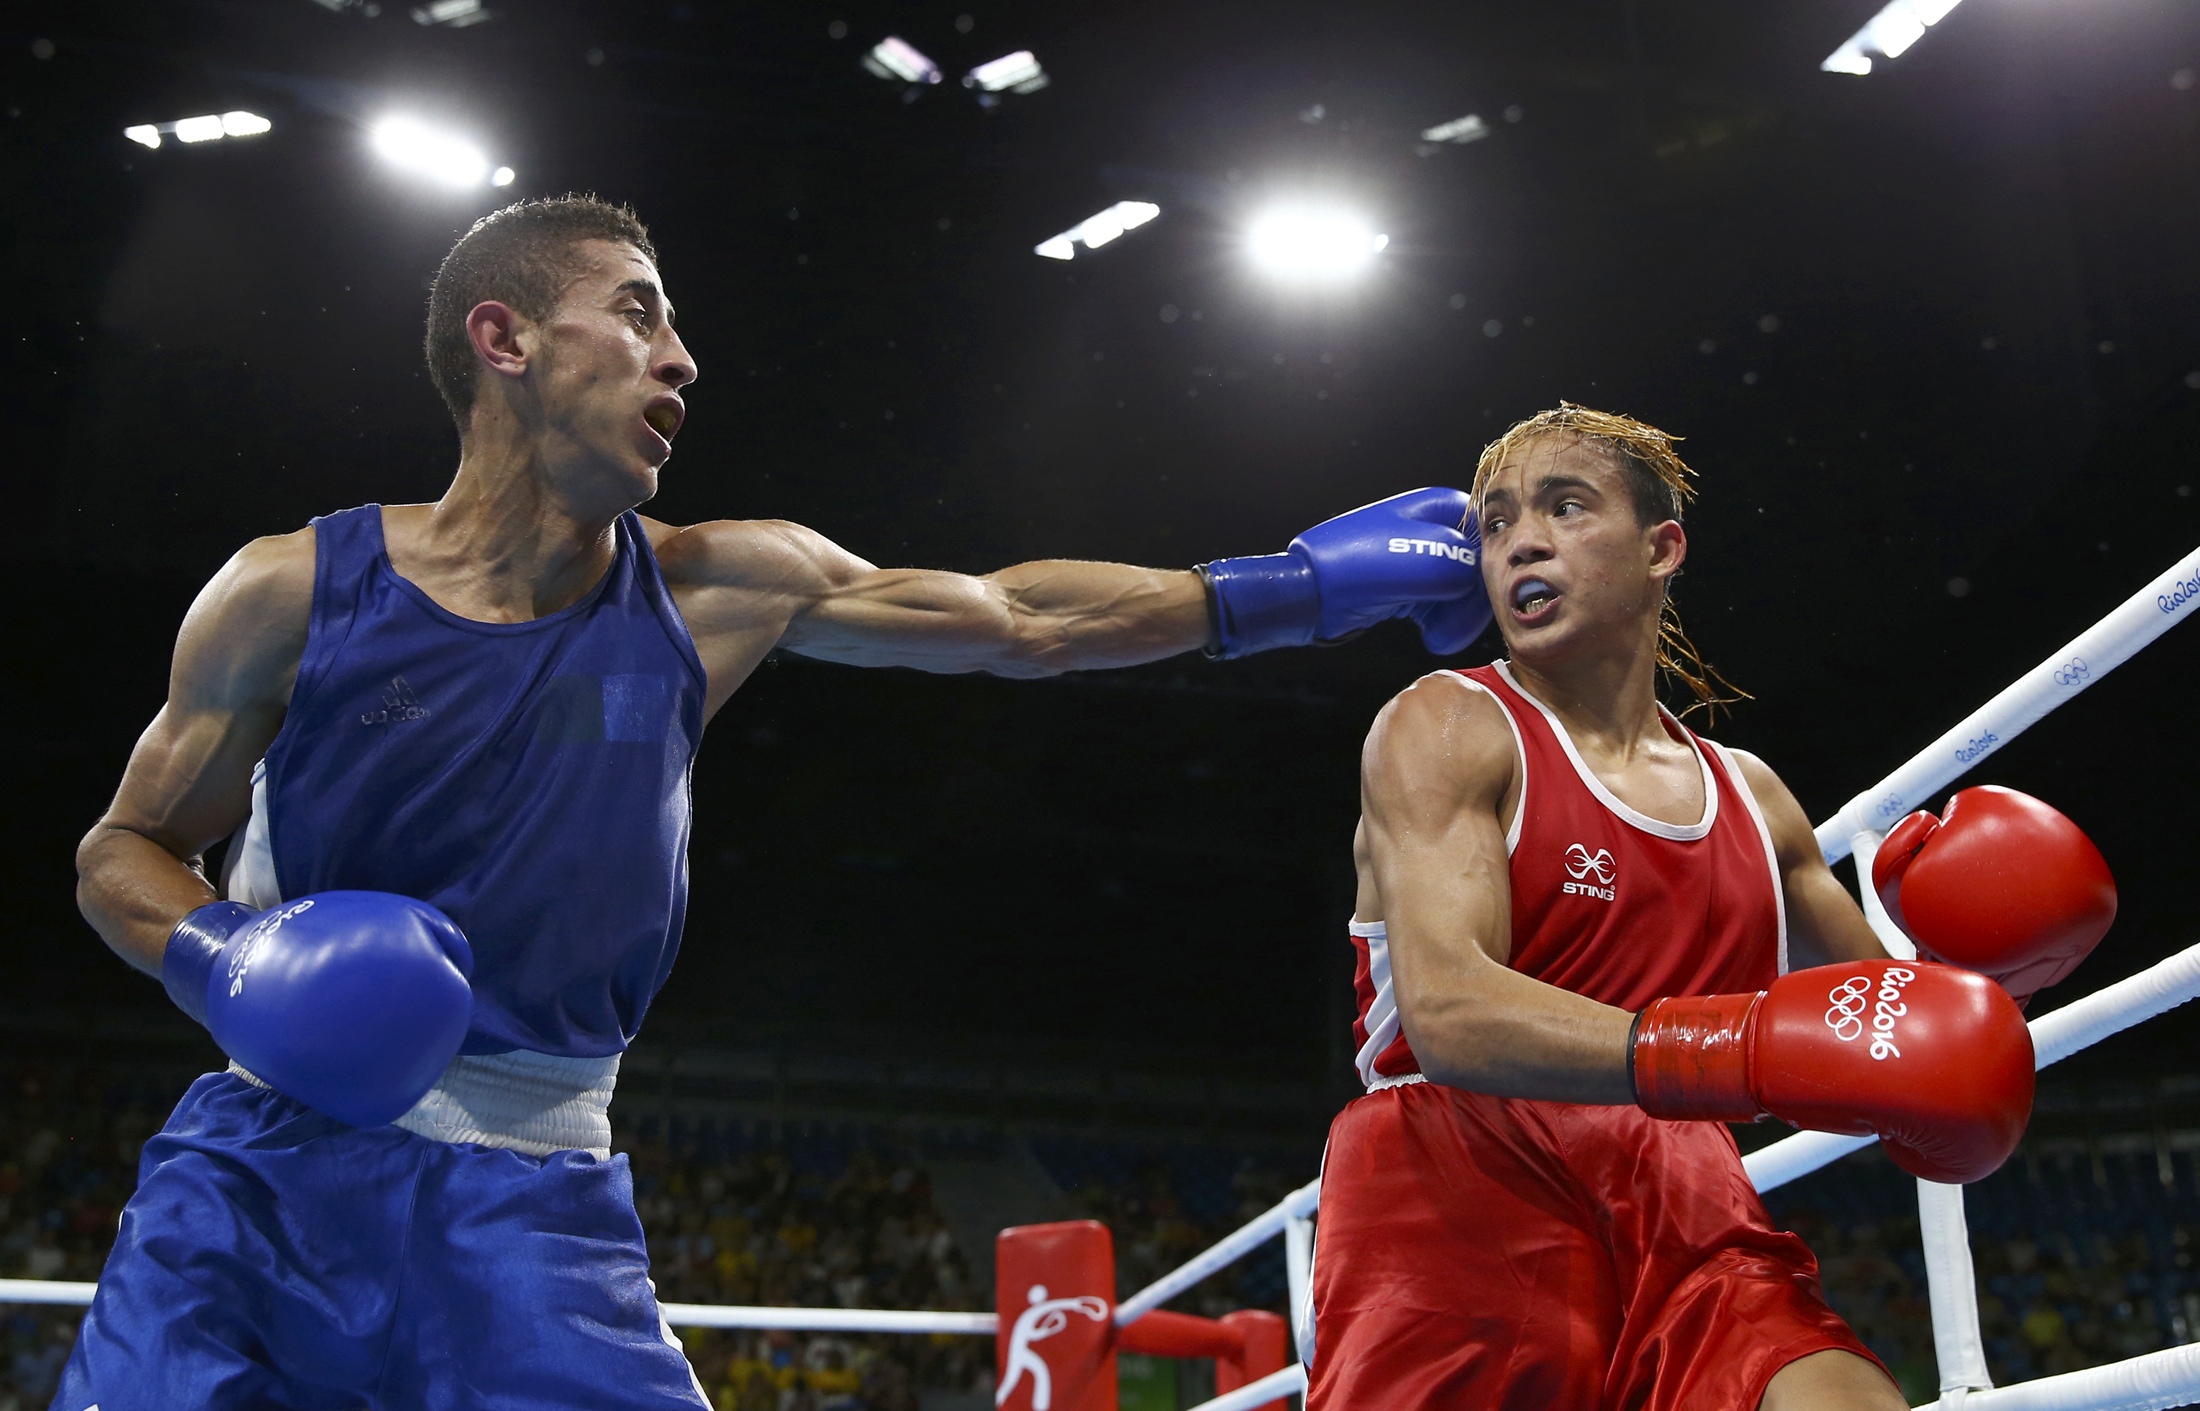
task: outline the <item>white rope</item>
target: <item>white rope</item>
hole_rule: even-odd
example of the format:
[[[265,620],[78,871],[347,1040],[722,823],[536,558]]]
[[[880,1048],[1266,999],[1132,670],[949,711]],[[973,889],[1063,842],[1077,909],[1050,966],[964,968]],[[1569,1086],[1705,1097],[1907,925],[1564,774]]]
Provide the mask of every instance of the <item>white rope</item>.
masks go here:
[[[1318,1203],[1319,1179],[1289,1194],[1275,1206],[1177,1268],[1118,1304],[1114,1317],[1117,1327],[1129,1324],[1231,1264],[1283,1231],[1289,1219],[1311,1215]]]
[[[90,1282],[24,1279],[0,1279],[0,1304],[90,1305],[97,1284]]]
[[[1817,840],[1829,863],[1847,856],[1854,835],[1867,830],[1882,832],[2050,712],[2079,693],[2200,607],[2200,550],[2194,551],[1869,789],[1862,792],[1816,829]]]
[[[1269,1402],[1300,1393],[1307,1388],[1307,1374],[1302,1364],[1294,1364],[1237,1389],[1196,1405],[1191,1411],[1250,1411]]]
[[[1294,1216],[1287,1221],[1284,1229],[1288,1304],[1292,1339],[1302,1362],[1310,1362],[1313,1355],[1313,1325],[1311,1281],[1312,1271],[1313,1223],[1305,1217]]]
[[[2200,1402],[2200,1345],[2188,1344],[2096,1368],[2041,1378],[2008,1387],[1970,1393],[1959,1402],[1965,1411],[2156,1411]],[[1922,1411],[1948,1403],[1929,1403]]]
[[[1869,829],[1854,835],[1851,845],[1856,864],[1861,908],[1875,936],[1891,958],[1901,962],[1916,959],[1916,946],[1893,920],[1870,881],[1881,835]]]
[[[1921,1240],[1927,1273],[1934,1347],[1942,1396],[1991,1388],[1981,1330],[1975,1274],[1965,1212],[1963,1186],[1920,1180],[1918,1184]]]
[[[667,1303],[660,1306],[666,1321],[678,1326],[887,1333],[996,1335],[998,1327],[997,1315],[989,1313],[748,1306]],[[0,1304],[90,1305],[97,1286],[91,1282],[0,1278]]]
[[[998,1317],[991,1313],[723,1305],[667,1303],[660,1306],[666,1322],[676,1326],[906,1334],[962,1334],[992,1336],[998,1333]]]

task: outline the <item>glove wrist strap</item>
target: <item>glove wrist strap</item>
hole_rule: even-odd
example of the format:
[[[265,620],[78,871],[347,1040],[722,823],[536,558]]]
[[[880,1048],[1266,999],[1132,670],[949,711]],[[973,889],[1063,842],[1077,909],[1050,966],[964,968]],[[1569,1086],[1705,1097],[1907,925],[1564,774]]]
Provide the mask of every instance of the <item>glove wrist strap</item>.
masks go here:
[[[1655,1001],[1636,1016],[1631,1046],[1632,1076],[1638,1105],[1651,1116],[1679,1120],[1753,1121],[1765,1111],[1750,1089],[1752,1015],[1764,994],[1754,993],[1665,998]]]
[[[1281,647],[1310,645],[1316,639],[1320,618],[1320,597],[1312,566],[1295,553],[1219,559],[1199,567],[1209,587],[1216,645],[1208,654],[1220,658],[1232,658]]]
[[[177,1007],[202,1025],[208,1024],[208,986],[215,963],[232,935],[256,912],[234,901],[217,901],[190,912],[177,923],[165,947],[161,970],[161,981]]]

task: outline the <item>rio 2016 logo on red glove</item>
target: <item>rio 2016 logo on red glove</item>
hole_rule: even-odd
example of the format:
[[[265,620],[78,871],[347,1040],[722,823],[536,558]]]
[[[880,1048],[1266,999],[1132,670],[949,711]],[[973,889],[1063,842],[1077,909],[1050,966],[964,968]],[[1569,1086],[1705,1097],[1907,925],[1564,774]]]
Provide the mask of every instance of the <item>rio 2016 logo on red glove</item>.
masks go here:
[[[1902,1056],[1894,1040],[1895,1022],[1909,1012],[1901,998],[1903,987],[1916,978],[1915,972],[1901,967],[1890,967],[1882,973],[1875,998],[1873,983],[1868,976],[1852,976],[1829,992],[1830,1005],[1824,1021],[1843,1042],[1856,1040],[1869,1029],[1872,1035],[1870,1049],[1873,1060]],[[1871,1015],[1868,1025],[1865,1016],[1868,1009]]]

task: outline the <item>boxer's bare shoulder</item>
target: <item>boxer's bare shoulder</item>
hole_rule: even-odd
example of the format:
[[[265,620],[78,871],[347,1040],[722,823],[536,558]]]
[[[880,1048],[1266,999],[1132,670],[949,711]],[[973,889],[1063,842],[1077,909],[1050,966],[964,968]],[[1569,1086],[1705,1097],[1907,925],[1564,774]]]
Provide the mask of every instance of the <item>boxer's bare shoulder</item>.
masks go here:
[[[768,612],[773,604],[811,599],[839,583],[873,570],[871,565],[816,531],[785,520],[714,520],[682,527],[644,518],[643,522],[667,582],[687,609],[690,596],[707,600],[704,605],[719,612],[743,604]]]
[[[1513,731],[1501,705],[1488,692],[1450,671],[1429,673],[1391,699],[1378,714],[1363,746],[1362,793],[1392,806],[1428,806],[1450,811],[1474,799],[1495,806],[1515,792],[1518,768]]]
[[[1501,860],[1504,833],[1520,803],[1520,770],[1513,731],[1503,707],[1485,690],[1452,672],[1431,672],[1387,702],[1377,716],[1364,744],[1361,775],[1362,819],[1353,839],[1358,884],[1355,919],[1366,922],[1386,919],[1379,874],[1395,869],[1405,853],[1422,855],[1425,864],[1452,868],[1469,847],[1469,836],[1485,850],[1493,837]]]
[[[317,535],[311,525],[289,533],[264,537],[247,543],[209,580],[190,608],[179,631],[171,679],[171,706],[193,703],[241,708],[256,702],[280,707],[288,698],[307,640],[316,570]]]

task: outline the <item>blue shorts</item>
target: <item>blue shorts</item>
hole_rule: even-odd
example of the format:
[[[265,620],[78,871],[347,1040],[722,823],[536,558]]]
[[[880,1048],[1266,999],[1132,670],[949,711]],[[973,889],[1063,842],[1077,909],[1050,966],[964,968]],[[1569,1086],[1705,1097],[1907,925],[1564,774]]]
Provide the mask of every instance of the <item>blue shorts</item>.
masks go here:
[[[546,1158],[426,1139],[391,1127],[355,1129],[227,1073],[200,1077],[141,1156],[139,1182],[54,1400],[54,1411],[295,1408],[299,1411],[409,1411],[413,1408],[621,1408],[693,1411],[708,1405],[654,1298],[627,1160],[565,1151]]]

